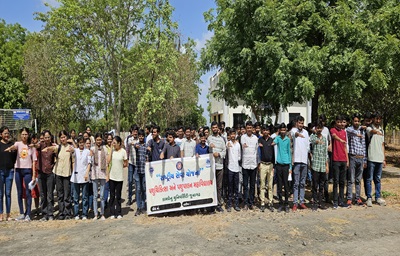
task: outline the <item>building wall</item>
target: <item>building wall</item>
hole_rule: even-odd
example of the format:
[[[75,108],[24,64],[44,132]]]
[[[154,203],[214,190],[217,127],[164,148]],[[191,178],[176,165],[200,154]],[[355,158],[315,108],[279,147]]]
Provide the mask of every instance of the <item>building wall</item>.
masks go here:
[[[226,123],[226,127],[234,127],[234,119],[235,115],[243,114],[247,116],[247,119],[243,121],[251,120],[253,122],[257,121],[257,119],[251,111],[250,108],[243,107],[243,102],[238,102],[239,106],[235,108],[228,106],[224,100],[217,101],[214,97],[210,96],[211,107],[210,112],[211,121],[215,121],[219,122],[223,121]],[[302,115],[305,119],[305,124],[311,122],[311,101],[308,101],[301,104],[296,102],[285,110],[281,110],[278,116],[278,124],[283,122],[288,123],[295,115],[293,114],[298,114]],[[209,90],[210,92],[216,88],[220,75],[222,71],[218,71],[215,75],[210,78],[210,85]],[[276,118],[275,115],[270,116],[271,119],[273,124]]]

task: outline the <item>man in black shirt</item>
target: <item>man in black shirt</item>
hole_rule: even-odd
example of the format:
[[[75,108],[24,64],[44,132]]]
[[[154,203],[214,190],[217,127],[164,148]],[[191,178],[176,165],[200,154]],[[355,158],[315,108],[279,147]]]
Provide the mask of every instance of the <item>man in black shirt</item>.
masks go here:
[[[151,161],[156,161],[161,160],[160,158],[160,154],[161,154],[163,149],[165,145],[165,143],[164,139],[160,139],[160,135],[159,137],[160,131],[160,127],[155,125],[152,131],[152,139],[146,142],[147,146],[147,150],[150,151],[151,159]]]
[[[266,192],[265,184],[266,178],[268,181],[268,206],[271,212],[275,211],[274,210],[273,205],[273,196],[272,192],[273,180],[273,164],[275,160],[274,153],[274,146],[270,144],[273,144],[273,140],[270,136],[270,128],[264,125],[261,130],[262,132],[262,137],[260,137],[258,141],[259,143],[259,149],[260,157],[261,161],[259,166],[260,178],[260,191],[261,207],[261,211],[264,212],[265,208],[265,190]]]

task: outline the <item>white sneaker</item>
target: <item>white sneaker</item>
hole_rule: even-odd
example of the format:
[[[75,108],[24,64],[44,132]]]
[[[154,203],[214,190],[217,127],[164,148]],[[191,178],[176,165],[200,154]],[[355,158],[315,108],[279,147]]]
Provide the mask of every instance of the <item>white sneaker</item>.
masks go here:
[[[24,219],[24,221],[28,221],[27,222],[31,221],[31,219],[29,215],[26,215]]]
[[[85,216],[81,219],[83,220],[87,220],[87,217]]]
[[[75,220],[79,220],[80,219],[78,215],[77,217],[76,215]]]
[[[381,206],[386,206],[386,201],[385,200],[381,198],[377,198],[376,201],[376,203],[380,205]]]
[[[111,216],[110,219],[115,219],[115,216]]]
[[[24,214],[20,214],[15,220],[17,221],[24,220],[25,219],[25,215]]]
[[[119,215],[118,214],[117,219],[122,219],[122,217],[123,216]]]
[[[373,206],[372,202],[372,198],[368,198],[367,201],[367,205],[368,207],[372,207]]]
[[[100,220],[105,220],[105,217],[103,216],[101,216]]]

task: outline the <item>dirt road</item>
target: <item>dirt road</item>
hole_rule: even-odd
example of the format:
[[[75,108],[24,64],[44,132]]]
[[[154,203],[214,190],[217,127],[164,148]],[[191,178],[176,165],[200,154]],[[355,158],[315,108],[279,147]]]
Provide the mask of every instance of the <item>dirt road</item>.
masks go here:
[[[133,211],[126,207],[123,209],[125,217],[121,220],[53,221],[45,222],[33,221],[28,223],[12,221],[0,223],[0,255],[111,255],[261,255],[396,255],[400,255],[400,176],[396,175],[396,169],[392,169],[394,175],[384,175],[382,189],[386,192],[388,205],[383,207],[376,205],[370,208],[354,206],[350,209],[343,209],[313,212],[309,210],[301,210],[294,213],[260,212],[257,207],[255,211],[224,213],[205,215],[197,214],[189,216],[182,214],[172,214],[167,217],[158,217],[141,215],[135,218]],[[14,199],[13,208],[17,207],[17,203]]]

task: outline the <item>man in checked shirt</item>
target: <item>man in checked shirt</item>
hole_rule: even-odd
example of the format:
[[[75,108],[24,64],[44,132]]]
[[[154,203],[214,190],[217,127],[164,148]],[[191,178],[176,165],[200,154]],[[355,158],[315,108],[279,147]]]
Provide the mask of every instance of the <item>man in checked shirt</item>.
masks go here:
[[[363,206],[364,204],[360,197],[361,186],[360,184],[363,177],[363,169],[366,168],[367,162],[366,146],[365,137],[365,130],[361,128],[360,122],[362,117],[358,114],[354,114],[352,118],[352,125],[346,129],[348,135],[349,155],[349,164],[348,175],[349,179],[347,185],[347,204],[349,209],[352,205],[353,195],[353,185],[355,182],[355,188],[356,194],[355,198],[356,202],[359,206]]]
[[[142,129],[138,131],[138,137],[139,141],[134,145],[136,153],[136,168],[134,174],[134,179],[136,183],[136,196],[137,210],[134,216],[137,216],[145,212],[146,191],[145,172],[145,166],[149,159],[149,152],[146,146],[146,144],[144,139],[145,133]]]

